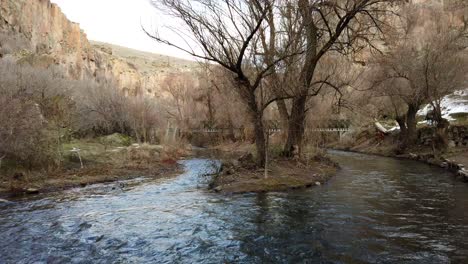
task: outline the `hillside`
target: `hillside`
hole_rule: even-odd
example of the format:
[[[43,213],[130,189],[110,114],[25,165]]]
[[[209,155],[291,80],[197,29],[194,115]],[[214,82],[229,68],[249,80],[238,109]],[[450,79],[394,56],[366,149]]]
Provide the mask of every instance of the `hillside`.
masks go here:
[[[174,69],[182,71],[191,71],[198,68],[199,64],[195,61],[186,60],[174,57],[148,52],[137,50],[132,49],[108,43],[90,40],[91,45],[96,49],[100,50],[106,53],[111,53],[114,57],[119,58],[128,62],[132,64],[137,67],[139,71],[144,73],[149,72],[160,71],[164,71],[168,69]]]
[[[90,41],[84,32],[80,29],[79,24],[69,21],[57,5],[52,3],[48,0],[1,0],[0,5],[0,57],[12,59],[21,63],[27,63],[37,67],[47,68],[53,66],[57,66],[63,69],[69,77],[74,79],[115,80],[120,88],[129,94],[142,94],[148,96],[157,96],[160,92],[159,86],[169,73],[194,72],[199,65],[195,62],[146,52],[138,51],[110,44]]]

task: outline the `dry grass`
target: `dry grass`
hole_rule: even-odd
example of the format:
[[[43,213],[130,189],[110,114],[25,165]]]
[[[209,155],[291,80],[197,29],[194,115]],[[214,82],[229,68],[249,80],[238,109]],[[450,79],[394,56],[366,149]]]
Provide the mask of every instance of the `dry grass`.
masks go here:
[[[112,44],[94,41],[90,41],[93,46],[102,51],[106,53],[112,53],[113,56],[121,59],[127,62],[135,67],[138,71],[143,72],[155,72],[167,70],[173,70],[171,71],[180,70],[195,70],[201,66],[195,61],[186,60],[154,53],[146,52],[132,49]]]
[[[65,157],[66,161],[62,168],[53,172],[39,171],[28,172],[24,171],[9,172],[0,176],[0,195],[7,193],[20,193],[28,189],[37,189],[43,192],[51,191],[80,186],[85,186],[89,184],[100,183],[133,178],[141,176],[155,178],[172,176],[182,171],[177,166],[176,160],[188,152],[187,151],[174,147],[150,145],[145,144],[126,147],[122,146],[112,146],[104,145],[95,141],[76,141],[64,146]],[[80,153],[85,167],[81,168],[77,154],[69,151],[74,147],[81,149]]]
[[[245,157],[250,153],[253,158],[255,151],[255,147],[253,144],[239,143],[228,143],[217,146],[215,150],[222,151],[221,156],[227,157],[223,164],[223,169],[221,173],[214,177],[210,187],[218,192],[225,193],[268,192],[273,191],[283,191],[287,190],[314,186],[318,183],[322,184],[335,174],[338,166],[326,157],[323,149],[310,145],[303,147],[303,153],[301,158],[289,159],[281,157],[282,146],[276,142],[268,147],[269,164],[268,173],[268,177],[265,178],[265,169],[254,166],[253,161],[240,161],[239,156]]]
[[[215,191],[225,193],[267,192],[276,191],[281,191],[309,187],[324,183],[336,173],[337,167],[335,164],[318,159],[309,160],[309,162],[296,160],[280,159],[275,159],[270,167],[266,179],[264,169],[259,169],[245,168],[229,164],[225,164],[223,171],[213,179],[211,186]]]

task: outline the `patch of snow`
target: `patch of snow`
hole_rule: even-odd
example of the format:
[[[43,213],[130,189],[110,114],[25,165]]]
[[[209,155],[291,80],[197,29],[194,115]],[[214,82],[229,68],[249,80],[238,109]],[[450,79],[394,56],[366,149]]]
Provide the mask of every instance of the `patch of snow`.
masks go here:
[[[422,120],[424,121],[420,121],[416,124],[422,124],[429,125],[429,121],[427,120]]]
[[[462,113],[468,113],[468,89],[464,89],[466,90],[461,90],[457,91],[450,95],[444,97],[441,102],[442,112],[443,117],[448,120],[455,120],[449,114]],[[429,111],[433,108],[428,104],[418,112],[418,116],[426,116]],[[426,121],[422,121],[418,123],[427,123]]]

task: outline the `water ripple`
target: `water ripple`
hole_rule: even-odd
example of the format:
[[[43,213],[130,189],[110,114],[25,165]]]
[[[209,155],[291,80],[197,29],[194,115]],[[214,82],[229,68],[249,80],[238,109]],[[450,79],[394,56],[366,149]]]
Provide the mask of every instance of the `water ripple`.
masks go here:
[[[468,258],[468,185],[454,180],[444,171],[414,162],[333,151],[332,155],[343,167],[338,176],[320,188],[285,193],[253,194],[222,196],[206,191],[207,175],[214,172],[219,163],[210,160],[198,159],[183,161],[187,172],[174,179],[153,180],[142,178],[121,183],[100,184],[32,199],[21,199],[8,204],[0,204],[0,263],[385,263],[465,263]]]

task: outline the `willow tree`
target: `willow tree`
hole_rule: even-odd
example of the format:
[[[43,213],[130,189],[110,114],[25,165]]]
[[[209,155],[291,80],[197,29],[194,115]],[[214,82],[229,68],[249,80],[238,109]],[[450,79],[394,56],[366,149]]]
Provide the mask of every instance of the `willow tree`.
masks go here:
[[[257,159],[259,165],[264,165],[266,151],[263,116],[264,109],[275,100],[268,98],[271,94],[269,86],[264,84],[264,80],[278,64],[287,58],[292,56],[296,53],[288,49],[289,44],[283,44],[283,51],[275,51],[271,60],[265,61],[265,52],[260,41],[259,32],[272,30],[277,32],[276,39],[267,40],[275,43],[283,34],[279,29],[271,28],[267,22],[266,17],[275,13],[276,6],[274,0],[269,1],[251,0],[226,0],[222,1],[202,0],[156,0],[152,2],[155,7],[181,22],[182,27],[176,28],[170,28],[182,38],[180,42],[168,40],[159,34],[152,34],[145,30],[150,37],[157,41],[179,49],[196,58],[214,63],[225,69],[230,73],[234,88],[239,95],[249,114],[249,119],[254,127]]]

